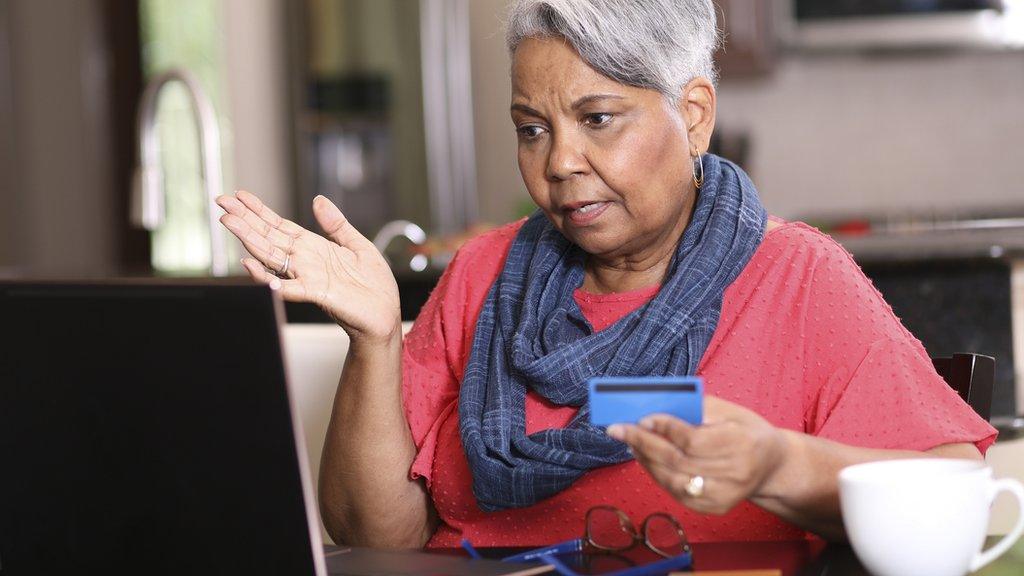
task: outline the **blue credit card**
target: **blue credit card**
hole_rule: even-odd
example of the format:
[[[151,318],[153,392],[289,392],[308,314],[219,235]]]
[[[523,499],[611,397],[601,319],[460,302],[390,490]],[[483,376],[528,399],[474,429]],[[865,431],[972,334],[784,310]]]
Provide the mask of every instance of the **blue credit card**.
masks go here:
[[[664,377],[595,377],[588,380],[588,387],[591,424],[602,427],[618,423],[637,423],[646,416],[656,413],[672,415],[694,425],[702,424],[703,404],[703,378],[688,376],[684,377],[668,376]]]

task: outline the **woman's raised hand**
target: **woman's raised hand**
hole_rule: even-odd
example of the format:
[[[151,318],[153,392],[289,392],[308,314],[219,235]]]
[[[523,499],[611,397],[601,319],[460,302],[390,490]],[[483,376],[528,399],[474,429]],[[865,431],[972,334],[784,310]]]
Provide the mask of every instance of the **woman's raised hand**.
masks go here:
[[[399,298],[397,284],[388,263],[372,243],[352,226],[337,207],[325,197],[317,196],[313,202],[313,214],[327,237],[309,231],[277,214],[251,193],[240,191],[234,196],[226,195],[218,197],[217,202],[227,213],[219,219],[242,243],[253,257],[242,261],[252,278],[279,291],[285,300],[315,303],[354,338],[385,341],[401,333]]]
[[[688,507],[702,513],[724,514],[746,499],[756,497],[786,456],[785,440],[780,431],[757,414],[739,405],[707,395],[704,399],[704,424],[696,427],[669,415],[652,415],[641,421],[640,426],[616,425],[608,428],[609,435],[628,444],[639,462],[658,483]],[[697,488],[691,480],[698,475],[703,479]]]

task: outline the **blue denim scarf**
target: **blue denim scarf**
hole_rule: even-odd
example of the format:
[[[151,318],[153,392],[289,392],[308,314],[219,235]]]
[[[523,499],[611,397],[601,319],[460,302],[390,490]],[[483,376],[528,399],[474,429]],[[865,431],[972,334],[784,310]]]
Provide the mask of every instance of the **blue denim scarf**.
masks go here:
[[[572,296],[583,283],[585,253],[565,238],[540,211],[530,217],[515,237],[503,270],[490,291],[480,313],[459,400],[460,434],[473,479],[473,491],[481,510],[490,511],[529,506],[568,487],[590,469],[620,463],[632,458],[626,447],[589,424],[586,379],[597,375],[693,375],[718,323],[725,289],[736,279],[762,241],[767,215],[748,176],[733,163],[709,154],[704,157],[705,180],[699,192],[692,218],[680,241],[666,279],[655,298],[602,331],[594,332]],[[529,388],[558,405],[579,406],[579,411],[566,428],[525,434],[525,398]]]

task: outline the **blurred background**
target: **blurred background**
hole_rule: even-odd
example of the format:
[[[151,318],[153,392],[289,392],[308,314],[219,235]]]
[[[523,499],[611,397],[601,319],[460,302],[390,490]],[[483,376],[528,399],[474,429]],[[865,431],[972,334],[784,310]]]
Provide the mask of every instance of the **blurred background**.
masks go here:
[[[481,230],[522,216],[532,209],[516,167],[516,139],[509,116],[509,60],[502,38],[503,0],[0,0],[0,276],[179,276],[240,275],[239,248],[210,223],[209,194],[245,188],[259,195],[276,211],[314,230],[309,203],[319,193],[333,200],[388,256],[401,283],[404,315],[412,319],[459,242]],[[997,356],[997,375],[993,414],[1008,418],[1024,409],[1024,313],[1024,9],[1020,0],[718,0],[726,45],[718,57],[721,76],[715,150],[747,168],[772,214],[817,225],[846,246],[933,356],[973,351]],[[289,307],[290,322],[323,322],[314,309]]]

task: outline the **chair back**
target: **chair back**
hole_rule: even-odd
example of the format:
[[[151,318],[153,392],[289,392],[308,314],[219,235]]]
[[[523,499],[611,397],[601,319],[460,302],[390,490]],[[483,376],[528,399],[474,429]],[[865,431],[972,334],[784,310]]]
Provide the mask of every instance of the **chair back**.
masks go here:
[[[986,421],[990,419],[994,374],[995,358],[988,356],[970,353],[958,353],[948,357],[932,358],[934,367],[938,373],[959,395],[966,402]]]

